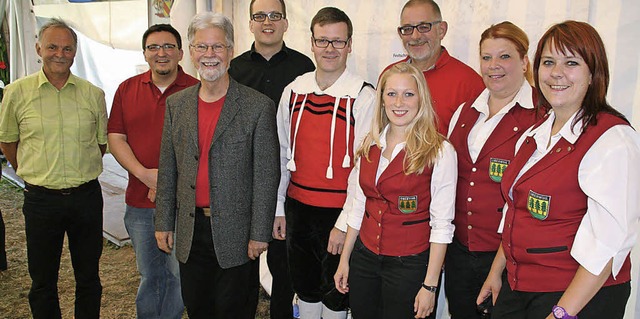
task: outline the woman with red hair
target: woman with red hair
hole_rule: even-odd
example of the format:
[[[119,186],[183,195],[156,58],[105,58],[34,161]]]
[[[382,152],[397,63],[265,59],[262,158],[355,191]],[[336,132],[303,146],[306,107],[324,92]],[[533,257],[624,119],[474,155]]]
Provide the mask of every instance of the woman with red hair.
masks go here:
[[[550,106],[549,116],[524,133],[516,145],[516,155],[503,176],[501,189],[506,200],[505,215],[501,223],[502,241],[488,277],[477,300],[478,304],[491,293],[496,304],[492,315],[493,319],[512,318],[623,318],[626,303],[630,294],[630,268],[629,253],[636,241],[638,220],[640,213],[640,138],[622,115],[607,103],[606,97],[609,80],[608,62],[603,42],[595,29],[585,22],[566,21],[551,27],[539,41],[534,61],[534,77],[541,106]]]

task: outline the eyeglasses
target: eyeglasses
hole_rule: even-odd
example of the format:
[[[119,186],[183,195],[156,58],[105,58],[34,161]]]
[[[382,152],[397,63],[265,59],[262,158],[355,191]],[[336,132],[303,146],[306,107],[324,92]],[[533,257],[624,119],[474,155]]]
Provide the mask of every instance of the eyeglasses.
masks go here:
[[[419,33],[427,33],[431,31],[433,25],[442,22],[440,21],[436,21],[432,22],[429,22],[421,23],[417,25],[407,25],[401,26],[397,28],[399,34],[403,36],[413,35],[414,29],[417,29]]]
[[[273,12],[263,13],[256,13],[251,16],[253,21],[260,22],[264,22],[268,16],[270,21],[279,21],[284,18],[283,14],[279,12],[271,11]]]
[[[332,45],[334,49],[341,49],[345,48],[350,39],[344,40],[335,40],[321,39],[317,39],[312,37],[314,43],[316,47],[323,48],[327,48],[330,44]]]
[[[160,49],[161,48],[165,50],[166,51],[171,51],[175,49],[176,49],[177,45],[175,44],[169,44],[167,43],[162,45],[154,44],[153,44],[145,46],[146,50],[153,52],[159,51]]]
[[[207,44],[196,44],[194,45],[190,45],[190,47],[194,49],[194,51],[201,53],[203,53],[207,52],[210,47],[214,52],[218,53],[222,53],[223,52],[231,46],[229,46],[221,44],[205,45]]]

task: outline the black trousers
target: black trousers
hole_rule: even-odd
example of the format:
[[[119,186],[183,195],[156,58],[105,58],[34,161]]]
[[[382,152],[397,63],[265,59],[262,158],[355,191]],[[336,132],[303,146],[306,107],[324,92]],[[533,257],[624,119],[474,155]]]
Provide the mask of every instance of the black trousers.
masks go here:
[[[354,319],[395,319],[400,318],[407,319],[416,317],[413,309],[415,298],[425,278],[429,256],[429,250],[414,255],[404,256],[389,256],[377,255],[365,247],[359,237],[356,242],[350,259],[349,284],[350,305]],[[427,318],[432,319],[436,317],[438,291],[436,292],[434,302],[434,310]]]
[[[468,248],[454,238],[453,242],[447,247],[445,266],[445,291],[449,306],[449,310],[452,319],[481,319],[480,315],[477,311],[476,300],[483,284],[487,277],[496,252],[470,252]]]
[[[65,232],[68,239],[69,249],[76,283],[75,292],[75,318],[99,318],[102,288],[99,276],[99,261],[102,251],[103,200],[100,185],[96,179],[83,185],[81,189],[68,194],[55,193],[36,186],[25,185],[23,212],[25,217],[28,263],[28,267],[32,282],[29,294],[29,303],[34,318],[61,318],[58,297],[58,274]]]
[[[210,219],[201,213],[196,212],[192,246],[186,263],[180,263],[180,273],[182,297],[190,319],[228,319],[254,319],[256,311],[255,304],[255,296],[252,292],[252,271],[256,271],[258,259],[241,265],[226,269],[221,268],[217,259],[212,238]]]
[[[1,210],[0,212],[0,270],[6,270],[7,268],[7,259],[5,243],[5,226]]]
[[[333,255],[327,252],[329,236],[342,209],[338,208],[325,208],[310,206],[288,197],[285,202],[286,220],[287,226],[286,237],[290,271],[293,288],[301,300],[310,303],[322,302],[328,308],[334,311],[342,311],[347,309],[348,303],[348,295],[342,294],[336,290],[333,278],[339,263],[340,255]]]
[[[270,319],[293,319],[292,302],[294,294],[289,273],[288,265],[286,241],[273,239],[269,245],[267,256],[267,261],[269,269],[273,278],[272,285],[272,289],[270,303]]]
[[[529,292],[513,291],[510,287],[505,273],[503,276],[503,284],[494,308],[492,314],[492,319],[531,319],[546,318],[551,312],[553,306],[556,305],[564,292]],[[630,294],[631,287],[630,282],[601,288],[595,296],[587,304],[580,313],[577,314],[579,319],[623,319],[626,305]],[[548,280],[553,280],[552,276]]]

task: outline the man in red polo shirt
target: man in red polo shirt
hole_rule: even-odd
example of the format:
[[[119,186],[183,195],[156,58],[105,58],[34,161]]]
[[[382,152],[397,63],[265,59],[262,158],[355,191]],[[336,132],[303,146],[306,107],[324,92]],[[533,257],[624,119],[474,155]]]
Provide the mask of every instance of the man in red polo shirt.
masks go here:
[[[115,158],[129,173],[129,180],[125,195],[126,208],[124,221],[135,251],[138,270],[142,276],[136,300],[137,318],[181,318],[184,308],[180,290],[179,266],[174,254],[169,255],[159,250],[156,243],[154,222],[156,182],[166,98],[172,94],[197,83],[196,79],[186,74],[178,64],[183,56],[181,37],[177,30],[167,24],[158,24],[150,27],[144,34],[142,42],[145,59],[150,67],[149,71],[126,80],[119,87],[114,98],[108,125],[108,141],[110,149]]]
[[[408,54],[407,58],[392,64],[407,61],[422,70],[430,90],[433,106],[438,116],[438,122],[439,132],[446,136],[451,117],[459,105],[478,96],[485,87],[479,74],[462,62],[449,55],[445,47],[441,46],[441,42],[446,34],[448,27],[447,21],[443,21],[440,9],[437,3],[432,0],[410,0],[404,6],[401,12],[401,19],[398,33]]]

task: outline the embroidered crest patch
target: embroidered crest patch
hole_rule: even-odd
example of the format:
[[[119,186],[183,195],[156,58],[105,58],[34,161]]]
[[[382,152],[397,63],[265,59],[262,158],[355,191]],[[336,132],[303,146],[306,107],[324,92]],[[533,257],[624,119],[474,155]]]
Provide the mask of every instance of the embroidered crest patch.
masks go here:
[[[489,175],[491,179],[495,182],[501,182],[503,174],[510,162],[509,160],[500,159],[496,158],[491,158],[490,160],[489,171]]]
[[[550,204],[551,196],[547,195],[540,194],[530,190],[528,198],[528,209],[531,215],[535,218],[541,220],[545,220],[548,216],[550,208]]]
[[[412,195],[414,196],[399,196],[398,199],[398,209],[402,212],[406,214],[412,213],[416,211],[417,207],[418,196],[416,195]]]

